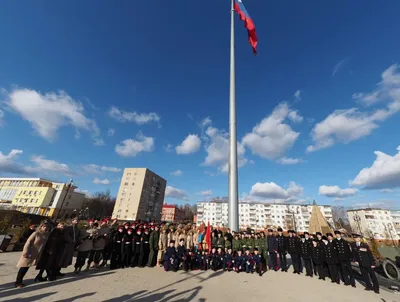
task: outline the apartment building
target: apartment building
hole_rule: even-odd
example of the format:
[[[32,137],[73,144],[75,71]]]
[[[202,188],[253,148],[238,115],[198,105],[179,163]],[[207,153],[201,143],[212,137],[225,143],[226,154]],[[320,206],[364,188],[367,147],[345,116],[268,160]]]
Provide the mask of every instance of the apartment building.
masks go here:
[[[278,204],[260,203],[239,203],[239,227],[244,228],[263,229],[267,227],[281,227],[286,230],[291,229],[295,229],[300,232],[308,231],[310,224],[310,219],[313,205]],[[228,202],[225,200],[218,200],[216,201],[200,201],[197,205],[197,226],[203,222],[207,224],[208,220],[213,226],[228,227]],[[331,206],[318,206],[322,214],[326,219],[330,225],[334,225],[332,214]]]
[[[0,178],[0,208],[20,211],[26,213],[34,214],[54,218],[58,215],[59,218],[66,218],[78,212],[82,207],[84,201],[85,195],[74,190],[78,187],[69,184],[51,181],[41,178]]]
[[[397,235],[400,237],[400,210],[396,210],[398,211],[391,211],[391,215],[393,224]]]
[[[166,187],[166,180],[153,172],[146,168],[125,168],[121,181],[117,197],[112,216],[114,218],[125,221],[140,220],[160,220]]]
[[[398,223],[400,223],[400,215],[398,215],[397,211],[393,211],[395,217],[392,217],[392,211],[380,208],[365,208],[363,209],[356,209],[348,210],[347,213],[351,228],[352,228],[353,232],[361,234],[365,237],[370,238],[372,237],[376,239],[385,240],[399,240],[400,236],[396,230],[394,219]]]
[[[180,222],[184,220],[185,218],[185,214],[184,210],[180,209],[177,205],[174,205],[164,204],[162,208],[161,221],[172,222]]]

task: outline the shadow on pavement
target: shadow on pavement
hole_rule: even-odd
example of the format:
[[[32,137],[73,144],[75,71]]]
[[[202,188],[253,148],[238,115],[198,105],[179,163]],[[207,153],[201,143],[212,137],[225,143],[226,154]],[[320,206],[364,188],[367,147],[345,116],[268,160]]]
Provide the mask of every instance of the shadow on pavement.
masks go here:
[[[198,286],[189,290],[181,291],[177,292],[177,290],[169,290],[162,292],[157,293],[144,291],[140,291],[136,293],[130,295],[126,295],[102,301],[105,302],[186,302],[195,301],[196,296],[198,295],[200,291],[203,287],[202,286]],[[207,300],[203,298],[200,298],[196,301],[203,302]],[[183,295],[189,294],[189,296],[185,298],[178,298]]]
[[[97,293],[95,292],[91,292],[93,293],[89,293],[78,295],[70,298],[58,300],[54,301],[56,302],[68,302],[77,301],[82,298],[88,297],[93,295]]]
[[[89,272],[81,275],[69,275],[55,281],[47,282],[49,281],[39,283],[34,285],[23,287],[25,288],[11,288],[14,286],[14,282],[9,283],[4,285],[1,289],[0,294],[0,299],[6,297],[19,294],[31,292],[36,290],[56,286],[62,284],[78,281],[91,277],[102,276],[113,274],[115,272],[109,272],[111,271],[99,273],[99,271],[93,271],[93,273]]]
[[[1,300],[4,302],[27,302],[40,300],[45,298],[51,295],[56,294],[56,292],[52,292],[50,293],[45,293],[34,296],[32,296],[25,298],[17,298],[6,300]],[[65,301],[67,300],[62,300]]]

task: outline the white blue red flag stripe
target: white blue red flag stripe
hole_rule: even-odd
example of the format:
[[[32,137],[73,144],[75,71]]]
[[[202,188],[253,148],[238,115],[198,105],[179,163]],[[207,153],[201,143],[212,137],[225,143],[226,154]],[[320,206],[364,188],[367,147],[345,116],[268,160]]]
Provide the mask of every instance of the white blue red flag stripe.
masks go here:
[[[247,29],[248,33],[248,38],[249,42],[252,47],[254,54],[258,53],[256,49],[258,41],[256,33],[255,26],[253,21],[249,15],[242,1],[243,0],[235,0],[234,5],[234,9],[238,14],[240,18],[240,20],[244,21],[245,28]]]

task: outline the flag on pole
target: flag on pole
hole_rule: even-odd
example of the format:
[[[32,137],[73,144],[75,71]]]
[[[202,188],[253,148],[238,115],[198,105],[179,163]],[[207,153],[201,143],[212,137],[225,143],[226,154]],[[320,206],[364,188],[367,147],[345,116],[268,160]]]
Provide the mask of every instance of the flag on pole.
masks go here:
[[[240,20],[244,21],[245,28],[247,29],[248,33],[248,38],[249,42],[252,47],[253,51],[254,54],[258,54],[256,49],[258,41],[257,37],[254,23],[247,11],[242,1],[243,0],[234,0],[234,9],[238,14],[240,18]]]
[[[208,220],[207,231],[206,229],[206,234],[205,238],[209,253],[211,252],[211,230],[209,221]]]

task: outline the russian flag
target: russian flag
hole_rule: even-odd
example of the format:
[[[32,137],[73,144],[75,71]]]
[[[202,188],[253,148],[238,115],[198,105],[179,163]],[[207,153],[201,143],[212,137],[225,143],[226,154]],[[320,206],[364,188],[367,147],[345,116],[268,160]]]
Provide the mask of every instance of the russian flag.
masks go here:
[[[245,28],[247,29],[249,42],[252,47],[254,54],[258,54],[256,49],[258,41],[258,39],[256,33],[255,26],[253,21],[249,15],[242,1],[243,0],[234,0],[234,9],[238,14],[240,18],[240,20],[244,21]]]

